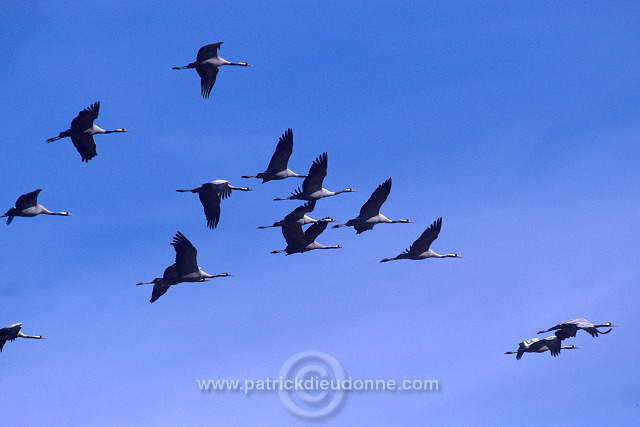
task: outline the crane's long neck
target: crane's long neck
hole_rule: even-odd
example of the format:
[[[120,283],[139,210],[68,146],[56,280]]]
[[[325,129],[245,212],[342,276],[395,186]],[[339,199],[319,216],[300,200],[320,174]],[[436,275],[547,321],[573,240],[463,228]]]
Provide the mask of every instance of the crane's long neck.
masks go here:
[[[413,222],[407,219],[401,219],[399,220],[391,220],[388,222],[393,223],[411,223]]]
[[[458,255],[454,253],[450,254],[438,254],[432,251],[430,251],[429,257],[439,258],[454,257],[459,257]]]
[[[33,336],[27,335],[23,333],[20,331],[19,333],[18,331],[17,337],[25,338],[38,339],[45,339],[44,337],[39,335],[37,336]]]
[[[49,215],[68,216],[74,216],[68,212],[65,211],[61,212],[52,212],[46,209],[47,208],[42,208],[44,209],[42,213],[45,214]]]
[[[316,249],[333,249],[342,248],[341,246],[337,245],[326,246],[320,245],[321,246]]]

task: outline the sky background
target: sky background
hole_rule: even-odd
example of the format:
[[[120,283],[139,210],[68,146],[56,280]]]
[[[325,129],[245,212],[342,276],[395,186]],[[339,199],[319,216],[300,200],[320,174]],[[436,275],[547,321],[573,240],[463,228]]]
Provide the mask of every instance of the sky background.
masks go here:
[[[4,262],[0,266],[0,327],[22,321],[25,334],[42,334],[49,339],[8,342],[0,356],[0,405],[3,426],[115,425],[308,425],[285,410],[276,393],[201,393],[195,380],[276,378],[283,363],[296,353],[315,349],[333,355],[354,379],[437,379],[443,389],[437,393],[351,393],[337,414],[314,425],[638,425],[640,421],[638,324],[640,148],[640,9],[637,2],[467,1],[346,2],[328,1],[237,2],[76,1],[27,3],[6,0],[0,8],[3,152],[0,199],[4,213],[21,194],[43,187],[39,201],[51,210],[72,212],[74,217],[17,218],[0,232]],[[286,196],[302,182],[296,178],[264,184],[239,177],[265,170],[280,135],[292,127],[295,144],[289,167],[300,174],[325,150],[330,158],[325,188],[359,190],[319,201],[312,217],[354,218],[373,190],[390,176],[394,186],[381,212],[391,219],[410,218],[415,224],[381,225],[357,237],[353,228],[328,229],[317,241],[345,248],[289,256],[268,254],[286,245],[279,229],[257,230],[278,220],[301,203],[271,199]],[[594,339],[584,333],[566,342],[581,347],[552,358],[547,354],[526,354],[521,361],[503,354],[542,330],[575,316],[620,325],[611,334]],[[229,272],[234,277],[173,287],[157,302],[149,304],[151,288],[134,285],[158,277],[175,258],[170,242],[179,229],[197,247],[199,265],[210,274]],[[98,157],[84,164],[68,138],[48,145],[45,140],[68,128],[72,117],[95,101],[102,102],[97,125],[106,129],[124,127],[132,133],[96,136]],[[249,61],[255,68],[222,67],[209,100],[202,100],[196,71],[170,69],[193,61],[200,46],[224,40],[219,56],[234,62]],[[257,189],[223,200],[219,228],[209,231],[196,194],[174,192],[218,178]],[[438,217],[443,217],[442,233],[432,248],[439,253],[456,252],[465,258],[378,263],[403,251]]]

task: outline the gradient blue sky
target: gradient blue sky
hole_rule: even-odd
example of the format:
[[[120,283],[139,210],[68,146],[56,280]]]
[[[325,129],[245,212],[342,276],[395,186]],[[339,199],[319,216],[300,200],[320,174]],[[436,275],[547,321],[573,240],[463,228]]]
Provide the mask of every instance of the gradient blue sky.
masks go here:
[[[19,195],[43,187],[39,201],[52,210],[69,210],[75,217],[18,218],[0,233],[5,262],[0,267],[0,327],[22,321],[25,333],[46,335],[47,341],[21,340],[7,344],[0,358],[0,406],[3,425],[304,425],[283,408],[276,394],[199,393],[198,378],[273,378],[291,355],[311,348],[333,355],[353,378],[439,379],[440,393],[357,393],[349,396],[341,411],[318,425],[636,425],[640,423],[638,324],[640,147],[640,9],[637,2],[469,1],[343,2],[331,1],[237,2],[67,1],[63,4],[7,1],[0,14],[3,151],[1,209],[9,209]],[[313,217],[353,218],[374,188],[391,175],[394,187],[383,211],[390,218],[410,218],[415,224],[382,225],[357,237],[352,229],[328,230],[317,240],[346,248],[285,257],[268,253],[285,245],[279,230],[256,230],[281,218],[300,203],[271,201],[288,194],[301,181],[292,179],[264,184],[239,178],[265,169],[279,136],[291,126],[296,143],[289,167],[303,174],[319,153],[330,153],[325,188],[360,190],[319,201]],[[520,361],[503,354],[538,331],[574,316],[621,326],[596,340],[583,333],[566,343],[581,346],[558,357],[528,354]],[[180,229],[199,250],[199,265],[209,273],[229,272],[235,276],[205,284],[179,284],[154,304],[149,304],[151,289],[133,284],[159,276],[174,259],[171,238]],[[97,136],[98,156],[85,165],[68,139],[45,145],[45,139],[65,130],[77,112],[100,100],[99,127],[131,129],[132,133]],[[197,73],[170,69],[193,61],[199,46],[223,40],[223,58],[255,64],[254,68],[222,68],[209,100],[200,99]],[[217,179],[257,189],[224,200],[219,228],[208,231],[197,196],[174,192]],[[465,258],[378,263],[403,251],[440,215],[444,221],[435,251],[460,253]]]

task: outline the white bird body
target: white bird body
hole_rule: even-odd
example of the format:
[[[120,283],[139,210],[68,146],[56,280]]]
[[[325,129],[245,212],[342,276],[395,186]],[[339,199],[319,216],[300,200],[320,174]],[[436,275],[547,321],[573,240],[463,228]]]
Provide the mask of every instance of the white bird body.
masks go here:
[[[243,66],[247,66],[252,67],[252,65],[245,62],[239,63],[230,62],[218,56],[218,51],[223,42],[219,42],[207,45],[200,48],[198,52],[196,61],[181,67],[172,67],[176,70],[183,69],[195,68],[201,78],[201,96],[205,99],[209,98],[210,93],[215,83],[220,66],[226,65]]]
[[[291,177],[299,177],[306,178],[308,175],[299,175],[288,168],[288,162],[293,150],[293,132],[290,127],[280,138],[266,171],[259,173],[254,176],[242,176],[242,178],[259,178],[263,179],[262,184],[272,180],[282,180]]]
[[[306,201],[316,200],[346,192],[353,192],[357,191],[350,188],[335,192],[330,191],[322,187],[324,178],[326,177],[327,172],[328,156],[326,152],[319,156],[313,163],[309,170],[307,177],[304,179],[301,190],[300,187],[294,191],[291,196],[284,198],[276,198],[273,200],[308,200]]]
[[[448,257],[463,258],[455,253],[441,255],[430,249],[430,246],[437,238],[441,229],[442,222],[442,218],[438,218],[431,226],[427,228],[417,240],[412,244],[410,248],[393,258],[386,258],[381,260],[380,262],[385,262],[402,259],[417,260],[421,260],[429,258],[444,258]]]
[[[287,247],[283,250],[272,251],[271,253],[274,254],[285,252],[287,256],[296,253],[303,253],[318,249],[328,249],[343,248],[338,245],[325,246],[315,241],[316,238],[326,229],[328,222],[332,222],[332,218],[324,218],[312,225],[305,231],[303,231],[301,225],[289,226],[283,226],[281,230],[284,237],[287,243]]]
[[[120,132],[130,132],[122,128],[111,130],[104,130],[93,123],[99,114],[100,102],[98,101],[93,104],[89,107],[79,112],[77,116],[72,120],[70,128],[66,131],[60,132],[58,136],[47,139],[46,142],[52,142],[65,137],[70,137],[74,146],[80,154],[83,162],[87,162],[97,155],[96,145],[92,135],[100,134],[104,134]]]
[[[216,275],[210,275],[199,268],[197,264],[197,250],[185,236],[178,231],[171,244],[174,248],[176,252],[176,259],[175,263],[167,268],[164,273],[162,278],[156,278],[150,282],[143,282],[137,283],[137,285],[150,284],[154,284],[151,300],[152,303],[165,294],[170,287],[177,284],[185,282],[203,282],[210,278],[223,277],[232,276],[227,273],[223,273]]]
[[[257,228],[262,229],[274,227],[297,226],[302,226],[308,224],[318,223],[320,220],[316,220],[306,215],[314,210],[316,202],[315,200],[311,200],[295,209],[282,220],[276,222],[269,226],[260,226]],[[328,222],[338,222],[330,217],[324,217],[321,221]]]
[[[359,215],[355,218],[350,220],[345,224],[334,225],[332,228],[336,228],[352,226],[356,229],[356,234],[360,234],[367,230],[371,230],[376,224],[385,223],[412,223],[409,219],[391,220],[380,213],[380,209],[382,205],[386,201],[391,189],[392,180],[390,178],[381,184],[380,184],[361,208]]]
[[[204,210],[207,221],[207,226],[211,229],[217,228],[220,216],[220,205],[221,199],[225,199],[231,195],[232,190],[249,191],[254,191],[250,188],[246,187],[236,187],[231,185],[225,180],[216,180],[203,184],[199,187],[192,189],[180,189],[175,191],[180,192],[187,192],[198,193],[202,205]]]
[[[2,217],[8,217],[7,221],[7,225],[11,223],[16,216],[27,217],[33,217],[41,214],[65,216],[74,216],[66,211],[60,212],[53,212],[38,203],[37,198],[42,189],[37,189],[35,191],[21,195],[17,200],[14,207],[7,211]]]
[[[12,341],[18,338],[45,339],[44,337],[39,335],[33,336],[27,335],[21,332],[21,329],[23,325],[22,323],[16,323],[0,329],[0,352],[2,352],[4,346],[7,341]]]
[[[610,322],[606,322],[602,324],[595,325],[584,318],[573,318],[575,319],[570,319],[552,327],[546,330],[539,331],[538,334],[545,333],[556,329],[556,335],[563,339],[571,337],[575,337],[578,330],[583,330],[590,334],[594,338],[601,334],[607,334],[612,331],[612,327],[618,327]],[[604,332],[597,330],[601,327],[609,327],[609,330]]]
[[[562,349],[577,349],[580,348],[572,345],[566,346],[561,346],[562,340],[555,335],[553,335],[543,339],[533,338],[519,343],[519,347],[517,352],[505,352],[505,354],[517,354],[516,359],[520,360],[524,353],[528,352],[539,353],[550,351],[550,354],[554,357],[558,356]]]

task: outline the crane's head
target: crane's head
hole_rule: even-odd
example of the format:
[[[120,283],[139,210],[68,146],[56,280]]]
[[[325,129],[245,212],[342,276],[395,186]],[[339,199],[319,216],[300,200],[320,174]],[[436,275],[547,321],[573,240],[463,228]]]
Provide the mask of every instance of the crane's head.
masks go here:
[[[330,217],[325,217],[318,221],[319,222],[336,222],[338,221]]]
[[[566,346],[563,346],[562,349],[580,349],[580,348],[574,345],[570,345]]]
[[[610,322],[606,322],[603,324],[599,326],[602,327],[617,327],[617,325],[615,325]]]
[[[130,131],[123,128],[119,128],[114,130],[116,131],[114,132],[130,132]]]
[[[231,274],[224,272],[215,276],[213,277],[228,277],[232,276]]]

